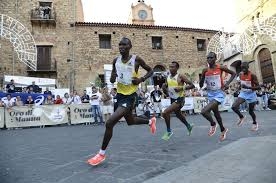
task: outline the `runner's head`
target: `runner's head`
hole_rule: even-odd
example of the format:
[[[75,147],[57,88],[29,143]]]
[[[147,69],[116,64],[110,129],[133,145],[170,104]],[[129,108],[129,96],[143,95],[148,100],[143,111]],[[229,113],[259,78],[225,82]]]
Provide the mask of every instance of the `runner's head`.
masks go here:
[[[179,63],[175,61],[172,61],[170,65],[169,64],[169,69],[171,74],[176,74],[178,69],[179,69]]]
[[[249,63],[247,62],[242,62],[241,65],[241,69],[244,73],[248,73],[249,65]]]
[[[217,59],[217,57],[216,53],[212,52],[209,52],[207,56],[207,60],[209,67],[215,66],[214,65]]]
[[[130,49],[132,48],[132,44],[130,39],[125,37],[123,37],[119,43],[119,51],[121,55],[124,55],[129,54]]]

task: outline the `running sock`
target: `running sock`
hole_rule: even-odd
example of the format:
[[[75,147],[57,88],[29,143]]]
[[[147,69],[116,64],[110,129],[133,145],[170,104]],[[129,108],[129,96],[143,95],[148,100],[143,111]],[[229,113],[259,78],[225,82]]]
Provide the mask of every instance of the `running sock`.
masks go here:
[[[99,154],[104,155],[105,155],[105,150],[100,149]]]

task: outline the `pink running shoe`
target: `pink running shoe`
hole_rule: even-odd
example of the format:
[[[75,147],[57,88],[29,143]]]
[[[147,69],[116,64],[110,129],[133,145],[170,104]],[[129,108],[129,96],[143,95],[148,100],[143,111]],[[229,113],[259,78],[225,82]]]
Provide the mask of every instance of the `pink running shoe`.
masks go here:
[[[99,154],[97,154],[93,157],[91,159],[87,160],[87,163],[93,166],[94,166],[98,165],[104,161],[106,156],[98,153]]]
[[[154,117],[153,116],[150,120],[150,130],[153,135],[156,131],[156,118]]]
[[[238,121],[237,125],[240,126],[245,122],[246,116],[244,115],[242,119],[241,117]]]
[[[254,124],[253,123],[251,130],[254,131],[258,131],[258,123]]]
[[[215,125],[210,127],[210,129],[208,133],[209,136],[213,136],[215,134],[217,126],[217,124]]]
[[[224,128],[226,129],[222,132],[221,133],[220,137],[220,141],[222,141],[226,139],[226,133],[228,132],[228,128]]]

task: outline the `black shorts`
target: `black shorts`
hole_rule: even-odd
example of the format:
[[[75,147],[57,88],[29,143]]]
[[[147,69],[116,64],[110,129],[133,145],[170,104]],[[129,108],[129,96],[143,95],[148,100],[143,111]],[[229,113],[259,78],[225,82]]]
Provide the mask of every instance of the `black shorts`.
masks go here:
[[[125,95],[118,93],[117,96],[117,106],[119,106],[131,109],[131,110],[134,109],[136,101],[137,101],[138,96],[136,92],[130,95]]]
[[[171,104],[175,102],[175,103],[180,104],[181,109],[183,107],[185,102],[185,98],[183,97],[179,97],[176,99],[172,99],[171,97]]]

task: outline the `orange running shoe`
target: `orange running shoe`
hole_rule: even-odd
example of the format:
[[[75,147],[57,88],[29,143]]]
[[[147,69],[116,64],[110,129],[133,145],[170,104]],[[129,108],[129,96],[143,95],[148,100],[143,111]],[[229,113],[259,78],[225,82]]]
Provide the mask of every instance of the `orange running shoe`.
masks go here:
[[[215,125],[210,127],[210,129],[208,133],[209,136],[213,136],[215,134],[217,126],[217,124]]]
[[[226,136],[227,131],[228,133],[228,128],[224,128],[226,129],[222,132],[221,131],[220,141],[221,141],[225,140]]]
[[[150,124],[150,130],[153,135],[156,131],[156,119],[157,118],[153,117],[149,120],[151,121]]]
[[[91,158],[92,159],[87,160],[87,163],[93,166],[94,166],[98,165],[104,161],[106,156],[98,153],[98,154]]]
[[[246,118],[245,114],[242,119],[241,117],[238,121],[237,125],[240,126],[243,124]]]
[[[253,123],[251,130],[254,131],[258,131],[258,123],[254,124]]]

